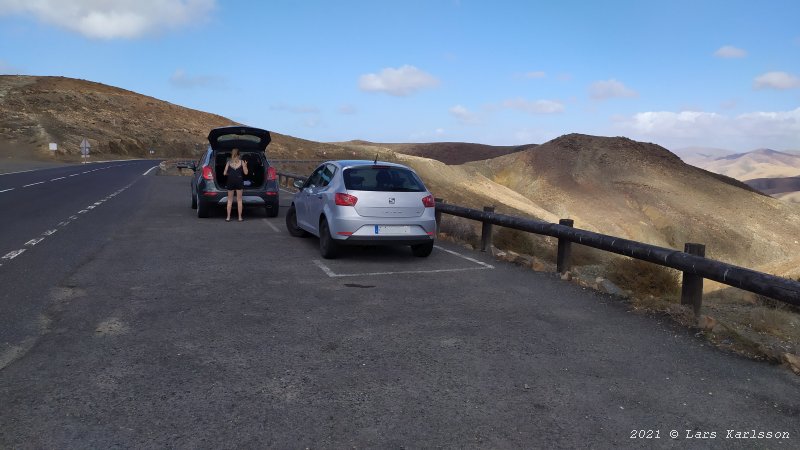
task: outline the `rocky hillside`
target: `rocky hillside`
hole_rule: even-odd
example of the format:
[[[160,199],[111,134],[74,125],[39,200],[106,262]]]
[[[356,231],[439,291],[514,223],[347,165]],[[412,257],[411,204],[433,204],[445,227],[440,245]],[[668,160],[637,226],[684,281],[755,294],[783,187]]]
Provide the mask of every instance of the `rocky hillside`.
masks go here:
[[[42,154],[48,154],[48,143],[56,142],[62,155],[78,154],[81,140],[85,137],[90,141],[93,154],[100,154],[137,157],[144,156],[149,148],[154,148],[161,157],[194,153],[203,146],[210,128],[234,124],[227,118],[175,105],[126,90],[88,81],[59,77],[0,76],[0,140],[30,148]]]
[[[437,160],[449,165],[457,165],[469,162],[489,159],[533,148],[537,144],[532,144],[516,146],[495,146],[471,143],[451,142],[421,143],[375,143],[364,141],[348,141],[340,144],[349,147],[360,147],[366,149],[376,147],[384,148],[399,153]]]
[[[752,179],[763,178],[790,177],[800,175],[800,155],[767,149],[761,149],[750,152],[735,154],[702,161],[696,161],[695,165],[710,171],[732,177],[743,181]]]
[[[570,134],[558,138],[532,149],[482,162],[468,164],[490,180],[522,195],[555,217],[575,219],[576,226],[614,235],[674,248],[682,248],[685,242],[699,242],[707,245],[707,254],[737,264],[768,269],[772,263],[796,260],[800,252],[800,208],[752,191],[744,184],[686,164],[669,151],[657,145],[638,142],[625,138],[612,138]]]

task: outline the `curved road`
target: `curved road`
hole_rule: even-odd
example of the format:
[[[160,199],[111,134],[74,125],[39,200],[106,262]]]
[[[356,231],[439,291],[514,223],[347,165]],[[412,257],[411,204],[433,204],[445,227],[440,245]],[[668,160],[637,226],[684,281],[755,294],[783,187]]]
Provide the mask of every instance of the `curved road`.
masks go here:
[[[76,166],[0,176],[0,203],[5,214],[0,230],[0,254],[25,251],[2,261],[0,307],[0,448],[174,447],[205,448],[260,447],[522,447],[526,448],[623,447],[708,448],[797,447],[800,436],[800,381],[787,370],[722,353],[684,330],[654,318],[631,314],[621,302],[545,275],[491,260],[483,254],[440,243],[428,259],[413,258],[406,248],[351,249],[335,261],[320,260],[315,239],[291,238],[285,230],[282,217],[291,196],[284,193],[280,218],[265,218],[262,210],[246,212],[244,223],[226,223],[221,216],[200,220],[189,207],[188,178],[145,174],[155,161]],[[753,431],[770,433],[769,439],[742,438]]]

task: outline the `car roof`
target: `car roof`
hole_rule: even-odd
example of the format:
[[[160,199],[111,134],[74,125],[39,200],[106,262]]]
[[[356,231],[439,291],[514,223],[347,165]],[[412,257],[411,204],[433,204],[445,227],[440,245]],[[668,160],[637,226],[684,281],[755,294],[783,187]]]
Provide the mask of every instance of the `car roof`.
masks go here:
[[[411,169],[406,166],[401,164],[384,161],[366,160],[335,160],[333,161],[328,161],[328,163],[332,163],[337,165],[343,168],[343,169],[347,168],[363,166],[375,166],[394,167],[406,169]]]

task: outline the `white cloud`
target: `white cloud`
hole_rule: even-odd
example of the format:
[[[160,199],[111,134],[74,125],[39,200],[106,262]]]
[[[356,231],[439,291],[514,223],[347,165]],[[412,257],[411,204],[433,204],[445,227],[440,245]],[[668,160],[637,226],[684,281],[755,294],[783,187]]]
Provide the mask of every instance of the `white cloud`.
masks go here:
[[[215,6],[215,0],[116,0],[112,1],[98,0],[0,0],[0,14],[21,14],[30,15],[44,23],[54,25],[83,35],[87,37],[100,39],[137,38],[160,32],[164,29],[177,28],[206,19]]]
[[[550,100],[539,100],[531,101],[521,98],[505,100],[501,105],[503,108],[512,109],[523,111],[534,114],[554,114],[563,112],[565,108],[563,104],[559,102]]]
[[[754,112],[731,116],[715,113],[691,111],[673,112],[663,111],[638,113],[630,117],[623,117],[616,120],[617,127],[637,138],[664,142],[664,145],[680,146],[688,144],[693,145],[719,146],[741,150],[763,147],[784,149],[800,147],[800,108],[788,111],[766,112]]]
[[[718,49],[714,54],[716,57],[729,59],[732,58],[743,58],[747,55],[747,51],[742,49],[731,46],[726,45]]]
[[[800,87],[800,78],[786,72],[776,71],[774,72],[770,72],[760,75],[754,79],[753,87],[756,89],[763,89],[768,88],[782,90],[790,89]]]
[[[203,88],[210,87],[218,87],[224,85],[225,79],[221,77],[215,76],[200,75],[192,76],[188,75],[183,69],[177,69],[170,77],[169,81],[174,86],[181,88],[195,88],[199,87]]]
[[[611,78],[610,80],[597,81],[591,84],[589,89],[591,98],[597,100],[604,100],[612,98],[625,98],[638,97],[638,93],[635,91],[626,87],[623,83]]]
[[[360,76],[358,84],[360,89],[364,91],[375,92],[383,92],[395,96],[408,96],[422,89],[438,86],[439,80],[427,73],[413,66],[407,65],[397,68],[385,68],[378,74],[371,73]]]
[[[478,116],[465,107],[459,104],[454,106],[449,109],[449,113],[458,119],[459,122],[463,124],[475,124],[479,122]]]

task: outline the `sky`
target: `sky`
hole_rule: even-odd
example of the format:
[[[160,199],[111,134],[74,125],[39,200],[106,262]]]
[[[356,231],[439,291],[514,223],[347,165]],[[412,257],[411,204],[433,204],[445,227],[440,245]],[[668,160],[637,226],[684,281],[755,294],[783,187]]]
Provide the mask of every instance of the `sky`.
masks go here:
[[[747,151],[759,148],[800,151],[800,1],[679,0],[583,1],[372,0],[270,0],[0,0],[0,74],[67,76],[104,83],[283,134],[324,142],[360,139],[376,142],[472,142],[495,145],[539,144],[568,133],[629,137],[675,150],[695,146]]]

